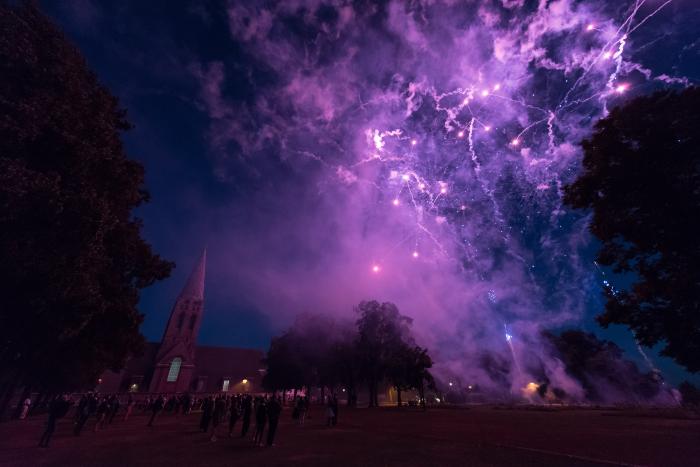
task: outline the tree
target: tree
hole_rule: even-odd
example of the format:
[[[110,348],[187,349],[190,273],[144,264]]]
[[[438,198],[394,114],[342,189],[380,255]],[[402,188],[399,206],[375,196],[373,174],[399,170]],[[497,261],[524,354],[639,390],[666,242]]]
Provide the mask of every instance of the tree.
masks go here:
[[[630,274],[635,283],[623,290],[606,287],[607,300],[604,312],[598,318],[600,325],[621,324],[628,326],[642,345],[649,347],[663,342],[662,354],[672,358],[693,373],[700,369],[700,227],[700,88],[690,87],[679,93],[666,91],[635,99],[612,112],[596,124],[593,135],[582,143],[584,151],[583,172],[574,183],[565,188],[564,202],[573,208],[590,208],[594,214],[589,229],[602,243],[597,259],[600,264],[612,267],[614,272]]]
[[[696,406],[700,405],[700,389],[699,389],[691,383],[687,381],[683,381],[678,387],[679,392],[681,393],[682,399],[683,404],[687,406]]]
[[[583,387],[587,400],[600,402],[628,400],[637,398],[646,400],[655,396],[661,391],[661,383],[657,376],[652,373],[642,373],[633,362],[623,358],[623,351],[613,342],[598,339],[594,334],[576,330],[567,330],[558,335],[544,332],[544,337],[552,343],[557,355],[565,366],[567,373],[577,380]]]
[[[410,337],[411,318],[401,315],[394,304],[387,302],[381,304],[376,301],[365,301],[360,303],[355,312],[361,314],[357,322],[358,330],[358,347],[363,379],[367,382],[369,393],[369,407],[378,406],[378,385],[387,375],[387,369],[390,365],[391,356],[402,350]]]
[[[296,340],[296,336],[292,332],[288,332],[280,336],[272,339],[271,344],[264,362],[267,366],[267,370],[263,379],[263,385],[265,389],[272,391],[293,389],[297,389],[303,387],[305,383],[304,379],[303,364]]]
[[[141,237],[142,221],[132,216],[133,210],[149,199],[144,187],[144,168],[125,154],[120,135],[131,127],[117,100],[98,81],[78,51],[32,3],[1,2],[0,7],[0,195],[0,294],[3,310],[0,316],[0,371],[6,400],[18,384],[46,391],[68,390],[94,385],[99,374],[107,368],[120,369],[129,356],[139,351],[144,341],[139,329],[142,317],[137,308],[140,290],[168,276],[174,264],[161,259]]]

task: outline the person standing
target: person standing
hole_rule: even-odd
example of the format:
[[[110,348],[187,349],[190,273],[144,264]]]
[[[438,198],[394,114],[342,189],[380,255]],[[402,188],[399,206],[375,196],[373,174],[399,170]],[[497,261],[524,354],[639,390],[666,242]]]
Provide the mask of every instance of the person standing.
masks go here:
[[[256,412],[256,423],[255,432],[252,444],[262,446],[263,444],[262,438],[267,420],[267,410],[266,403],[264,399],[260,399],[258,402]]]
[[[152,427],[155,420],[157,416],[161,411],[164,407],[165,401],[162,395],[155,399],[152,405],[152,414],[147,426]]]
[[[32,402],[30,397],[28,397],[24,399],[19,417],[19,419],[26,419],[27,416]]]
[[[231,399],[231,405],[229,415],[229,437],[232,437],[234,428],[237,421],[240,416],[240,401],[238,395]]]
[[[332,397],[332,401],[333,419],[332,424],[334,427],[337,423],[338,417],[338,408],[339,406],[337,396],[334,394]]]
[[[50,440],[55,430],[55,427],[58,419],[63,417],[68,411],[70,407],[70,403],[67,396],[56,396],[49,405],[47,424],[45,430],[42,435],[39,442],[39,447],[43,447],[48,448]]]
[[[218,427],[224,419],[226,408],[226,402],[223,396],[216,397],[214,404],[214,408],[212,420],[213,429],[212,431],[212,435],[210,439],[213,442],[217,440],[217,431]]]
[[[111,424],[120,407],[120,402],[118,397],[115,393],[111,398],[110,409],[108,424]]]
[[[96,432],[100,429],[104,428],[105,422],[107,418],[108,414],[110,410],[110,405],[109,401],[106,397],[102,397],[99,401],[96,412],[97,418],[93,431]]]
[[[131,413],[135,404],[135,402],[131,394],[129,394],[127,404],[123,421],[126,422],[130,416]]]
[[[245,437],[249,429],[252,413],[252,401],[250,396],[246,396],[243,402],[242,417],[242,425],[241,438]]]
[[[207,433],[213,415],[214,405],[213,399],[210,395],[209,397],[205,398],[202,404],[202,416],[200,420],[200,428],[202,432]]]
[[[77,408],[76,419],[74,430],[74,435],[79,436],[85,424],[89,418],[96,410],[96,397],[90,393],[83,396],[80,401]]]
[[[326,411],[327,425],[329,427],[333,426],[333,422],[335,415],[335,414],[333,410],[333,402],[331,397],[329,396],[328,398]]]
[[[281,402],[273,397],[268,405],[267,411],[269,426],[268,425],[267,442],[267,446],[272,448],[277,428],[282,408]]]

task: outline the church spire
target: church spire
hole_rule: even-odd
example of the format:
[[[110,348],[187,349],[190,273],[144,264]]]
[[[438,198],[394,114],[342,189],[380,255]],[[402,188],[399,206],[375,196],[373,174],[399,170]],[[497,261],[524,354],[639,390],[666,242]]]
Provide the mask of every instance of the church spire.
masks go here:
[[[198,262],[190,275],[188,280],[179,297],[183,299],[187,298],[197,300],[203,300],[206,268],[206,256],[207,252],[205,248]]]
[[[188,390],[190,386],[190,380],[194,371],[196,342],[203,311],[205,274],[206,266],[206,248],[192,271],[187,282],[176,300],[166,327],[163,338],[156,357],[156,364],[150,385],[150,392],[175,392]]]

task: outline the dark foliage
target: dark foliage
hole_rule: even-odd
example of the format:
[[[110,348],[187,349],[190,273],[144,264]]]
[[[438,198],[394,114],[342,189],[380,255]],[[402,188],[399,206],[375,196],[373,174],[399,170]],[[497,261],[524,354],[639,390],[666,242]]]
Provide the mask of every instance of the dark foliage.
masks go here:
[[[431,387],[434,383],[432,376],[429,372],[432,362],[427,350],[415,345],[410,332],[411,319],[400,314],[395,304],[370,301],[361,303],[356,310],[360,316],[355,325],[339,324],[318,315],[301,315],[294,326],[282,335],[273,339],[266,360],[268,370],[263,382],[267,389],[276,390],[322,387],[334,392],[340,385],[346,390],[349,404],[353,404],[356,399],[358,384],[367,383],[370,396],[370,407],[378,404],[378,385],[386,380],[398,390],[416,389],[424,400],[425,386]]]
[[[85,60],[56,27],[30,3],[0,2],[0,294],[4,303],[0,318],[0,371],[6,384],[22,383],[38,390],[54,391],[78,388],[93,384],[105,368],[120,368],[131,353],[138,352],[144,340],[138,329],[143,317],[137,310],[140,289],[168,276],[173,265],[157,256],[141,236],[141,221],[131,216],[134,209],[149,199],[143,183],[143,167],[125,155],[120,134],[131,127],[122,108],[86,65]]]
[[[700,389],[699,389],[691,383],[686,380],[679,385],[678,389],[682,397],[682,401],[684,405],[692,406],[696,406],[700,405]]]
[[[633,100],[597,123],[592,137],[584,142],[583,172],[575,182],[565,188],[565,202],[573,208],[591,208],[594,214],[589,230],[603,243],[597,257],[600,264],[612,266],[615,272],[632,274],[636,281],[626,290],[606,289],[607,301],[604,313],[597,318],[602,325],[621,324],[629,326],[643,345],[650,346],[663,342],[662,354],[672,358],[692,372],[700,371],[700,231],[700,89],[692,87],[680,92],[660,92]]]
[[[556,351],[556,356],[561,359],[565,366],[567,373],[578,381],[584,389],[586,400],[597,402],[606,402],[629,401],[636,399],[646,400],[658,394],[661,389],[659,377],[653,373],[641,373],[634,362],[623,359],[623,351],[613,342],[598,339],[594,334],[576,330],[569,330],[557,335],[545,333],[545,337],[551,342]]]

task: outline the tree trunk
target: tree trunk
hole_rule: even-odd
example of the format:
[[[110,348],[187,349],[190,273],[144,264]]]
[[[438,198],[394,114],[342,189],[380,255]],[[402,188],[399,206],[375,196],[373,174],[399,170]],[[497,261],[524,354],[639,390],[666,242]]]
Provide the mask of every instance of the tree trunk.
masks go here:
[[[401,388],[398,386],[396,386],[397,394],[397,406],[400,407],[402,406],[401,392]]]
[[[424,383],[421,379],[419,391],[419,396],[421,400],[421,406],[424,411],[427,409],[426,405]]]

